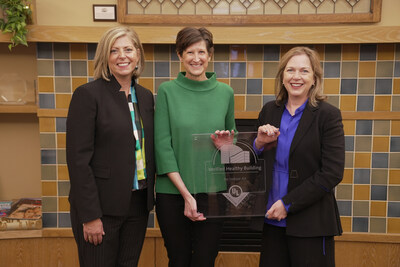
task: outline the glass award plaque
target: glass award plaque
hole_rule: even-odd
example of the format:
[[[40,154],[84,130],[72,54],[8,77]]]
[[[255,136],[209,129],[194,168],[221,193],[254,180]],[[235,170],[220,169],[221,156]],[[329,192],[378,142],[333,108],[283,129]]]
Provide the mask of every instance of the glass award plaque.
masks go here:
[[[266,198],[265,171],[264,160],[260,158],[255,152],[253,148],[253,142],[257,135],[257,132],[240,132],[218,144],[218,149],[211,138],[211,134],[192,134],[192,174],[193,194],[197,202],[197,211],[203,213],[205,217],[211,218],[216,217],[241,217],[264,216],[266,207],[265,196]]]

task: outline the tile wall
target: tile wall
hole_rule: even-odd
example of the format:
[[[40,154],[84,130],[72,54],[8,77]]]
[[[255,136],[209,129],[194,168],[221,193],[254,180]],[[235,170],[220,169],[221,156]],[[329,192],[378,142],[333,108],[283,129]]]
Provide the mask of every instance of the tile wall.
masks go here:
[[[400,120],[344,120],[346,144],[346,159],[344,180],[337,186],[336,193],[344,231],[349,232],[390,233],[400,233]],[[324,72],[324,91],[329,97],[328,101],[343,111],[400,111],[400,44],[348,44],[344,45],[313,45],[320,55]],[[209,71],[215,71],[220,81],[229,84],[235,91],[235,110],[240,111],[259,111],[264,103],[274,99],[274,78],[280,56],[292,47],[288,45],[216,45],[213,61],[209,65]],[[74,88],[91,80],[93,73],[93,61],[96,44],[37,43],[37,53],[39,104],[41,109],[67,109]],[[65,153],[65,117],[39,117],[40,129],[42,171],[43,227],[70,227],[68,198],[69,182]],[[146,63],[145,69],[138,82],[149,89],[156,95],[158,86],[163,82],[174,78],[181,69],[181,65],[172,45],[144,44]],[[156,223],[152,212],[148,227],[155,227]]]

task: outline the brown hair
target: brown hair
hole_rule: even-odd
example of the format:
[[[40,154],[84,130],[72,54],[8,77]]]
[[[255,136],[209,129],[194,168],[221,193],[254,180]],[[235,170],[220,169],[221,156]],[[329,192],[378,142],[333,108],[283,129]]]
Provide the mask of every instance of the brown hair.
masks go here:
[[[198,28],[190,27],[186,27],[184,28],[178,32],[176,39],[176,51],[178,55],[182,56],[183,52],[190,46],[193,44],[204,40],[206,44],[207,51],[210,57],[211,57],[214,51],[213,36],[211,32],[205,28],[204,27]]]
[[[288,98],[288,93],[283,83],[283,77],[284,71],[289,60],[294,56],[301,55],[305,55],[309,58],[311,65],[313,71],[315,84],[311,87],[308,93],[309,100],[309,104],[315,107],[319,101],[324,101],[326,98],[326,96],[322,94],[322,83],[323,73],[318,53],[314,50],[307,47],[299,46],[291,49],[282,57],[279,63],[278,70],[275,80],[275,88],[276,102],[278,105],[282,104],[286,102]]]
[[[131,40],[135,48],[139,50],[139,60],[137,66],[132,73],[133,78],[138,78],[144,69],[144,62],[145,64],[144,55],[144,51],[141,43],[137,34],[133,29],[126,27],[114,27],[105,32],[101,38],[98,44],[94,60],[94,79],[102,78],[108,81],[110,80],[111,74],[108,65],[108,60],[110,55],[110,51],[112,46],[119,37],[127,36]]]

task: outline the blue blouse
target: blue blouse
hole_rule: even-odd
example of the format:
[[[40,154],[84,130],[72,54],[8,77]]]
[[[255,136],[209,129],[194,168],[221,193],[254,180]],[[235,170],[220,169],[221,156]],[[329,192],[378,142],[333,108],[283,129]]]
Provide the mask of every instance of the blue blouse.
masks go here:
[[[282,199],[287,193],[288,182],[289,178],[289,156],[291,144],[299,123],[308,100],[298,108],[293,116],[290,114],[285,105],[285,109],[282,116],[279,130],[280,134],[278,140],[274,165],[272,186],[270,190],[266,210],[267,212],[275,202]],[[286,227],[286,219],[279,221],[265,218],[265,223],[281,227]],[[257,154],[261,154],[263,149],[257,150],[254,143],[254,147]],[[284,206],[288,211],[290,204]]]

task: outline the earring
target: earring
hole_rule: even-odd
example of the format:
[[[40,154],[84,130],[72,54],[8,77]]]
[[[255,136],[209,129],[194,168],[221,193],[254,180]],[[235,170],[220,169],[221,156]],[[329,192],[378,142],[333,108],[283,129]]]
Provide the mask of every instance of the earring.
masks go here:
[[[137,64],[135,67],[135,70],[139,69],[138,68]]]

